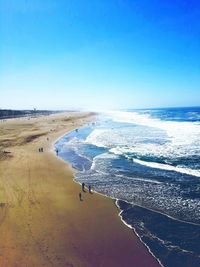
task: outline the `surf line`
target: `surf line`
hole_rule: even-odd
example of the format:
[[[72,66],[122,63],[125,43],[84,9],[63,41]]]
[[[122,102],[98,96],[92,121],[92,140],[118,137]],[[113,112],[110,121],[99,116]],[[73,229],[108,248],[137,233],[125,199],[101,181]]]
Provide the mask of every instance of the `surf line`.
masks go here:
[[[154,162],[145,161],[133,158],[132,160],[136,163],[142,165],[152,168],[160,169],[168,171],[172,171],[182,173],[188,175],[199,177],[200,177],[200,174],[196,172],[199,172],[195,170],[189,170],[184,168],[172,166],[167,164],[165,164]]]
[[[123,211],[120,207],[118,203],[118,201],[121,199],[115,199],[115,203],[117,207],[120,211],[118,215],[123,223],[129,228],[133,230],[137,237],[139,238],[140,242],[144,244],[148,251],[157,261],[160,265],[161,267],[165,267],[164,266],[161,262],[160,259],[157,258],[153,253],[150,248],[142,239],[140,235],[139,235],[134,227],[126,222],[122,217],[122,213]],[[131,204],[126,201],[123,201],[129,204]]]
[[[156,210],[153,210],[153,209],[141,206],[142,205],[132,203],[125,200],[119,199],[116,200],[118,201],[122,201],[128,203],[126,204],[131,204],[131,205],[140,207],[141,208],[146,209],[153,212],[158,213],[169,218],[173,220],[178,221],[182,223],[196,225],[194,226],[199,226],[200,228],[200,224],[192,222],[188,222],[177,218],[175,218],[169,215]],[[118,205],[117,206],[118,208]]]

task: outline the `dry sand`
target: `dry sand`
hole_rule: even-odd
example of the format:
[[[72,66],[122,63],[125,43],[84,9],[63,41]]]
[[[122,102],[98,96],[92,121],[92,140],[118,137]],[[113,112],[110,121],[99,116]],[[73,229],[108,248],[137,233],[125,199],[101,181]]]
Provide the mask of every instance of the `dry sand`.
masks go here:
[[[52,152],[52,144],[55,139],[67,132],[92,119],[89,114],[69,113],[36,118],[11,119],[0,123],[0,267],[45,267],[68,267],[147,267],[160,266],[157,262],[149,253],[147,249],[132,232],[120,220],[117,209],[111,200],[96,194],[84,193],[84,200],[80,202],[78,196],[81,187],[73,181],[72,169]],[[43,153],[38,152],[39,147],[45,148]]]

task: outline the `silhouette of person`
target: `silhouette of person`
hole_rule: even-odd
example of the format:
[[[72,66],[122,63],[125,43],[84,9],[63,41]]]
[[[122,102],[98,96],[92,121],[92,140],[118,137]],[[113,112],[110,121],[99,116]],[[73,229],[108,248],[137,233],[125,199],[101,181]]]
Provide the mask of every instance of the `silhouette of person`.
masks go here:
[[[79,196],[79,200],[82,201],[82,195],[80,191]]]
[[[85,192],[85,183],[82,183],[82,191]]]

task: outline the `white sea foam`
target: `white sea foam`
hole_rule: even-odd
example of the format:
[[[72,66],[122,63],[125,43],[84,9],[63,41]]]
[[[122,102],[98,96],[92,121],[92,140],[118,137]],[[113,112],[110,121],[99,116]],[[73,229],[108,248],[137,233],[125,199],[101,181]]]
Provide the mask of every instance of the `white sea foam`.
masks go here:
[[[106,131],[105,129],[94,129],[96,130],[92,131],[92,133],[86,138],[85,143],[87,143],[95,145],[99,147],[106,147],[104,140],[104,136]]]
[[[200,169],[194,169],[183,166],[172,166],[167,162],[169,159],[169,163],[175,159],[177,161],[188,158],[191,158],[195,155],[200,155],[200,123],[186,122],[162,121],[158,119],[153,119],[147,114],[139,114],[135,112],[112,112],[108,114],[114,121],[127,122],[132,123],[139,126],[133,128],[125,127],[111,128],[111,125],[106,128],[96,129],[88,136],[85,142],[93,144],[100,147],[107,147],[111,153],[118,155],[122,155],[129,159],[137,157],[144,158],[142,157],[155,158],[165,160],[165,164],[157,163],[151,160],[153,162],[140,161],[140,164],[145,165],[149,167],[163,169],[200,177]]]
[[[141,164],[139,165],[144,165],[148,167],[159,169],[167,170],[170,171],[174,171],[190,175],[194,175],[195,176],[200,177],[200,170],[196,170],[183,167],[179,166],[174,166],[167,164],[160,163],[154,162],[145,161],[143,160],[135,159],[127,155],[127,154],[132,153],[136,153],[141,155],[143,154],[144,155],[147,150],[147,146],[149,145],[144,144],[144,150],[142,154],[141,144],[138,149],[138,147],[124,147],[120,148],[120,147],[111,148],[109,151],[114,154],[117,155],[122,155],[129,159],[131,159],[136,163]],[[174,157],[177,151],[169,151],[169,148],[167,153],[168,157],[172,156]],[[163,151],[163,147],[159,147],[158,145],[159,149],[159,150]],[[160,155],[162,153],[157,153],[157,155]],[[155,154],[155,149],[154,150],[154,156]],[[155,145],[153,145],[154,147],[155,148]],[[171,152],[171,154],[169,153],[170,152]]]
[[[132,141],[132,136],[128,137],[126,133],[128,131],[125,129],[120,129],[120,131],[117,129],[113,129],[108,128],[104,129],[96,129],[89,135],[85,141],[85,143],[87,143],[95,145],[99,147],[106,147],[110,148],[117,145],[125,145],[130,141],[129,139],[130,137]]]
[[[144,128],[140,127],[134,128],[134,131],[127,132],[129,131],[124,128],[117,129],[113,128],[101,129],[95,129],[88,137],[85,142],[99,146],[113,148],[117,147],[121,149],[128,150],[141,155],[146,155],[160,157],[180,157],[200,154],[200,125],[190,122],[177,122],[161,121],[157,119],[152,119],[147,115],[143,115],[127,112],[116,112],[112,114],[114,120],[118,120],[126,122],[128,121],[137,124],[150,127],[151,128]],[[157,140],[159,142],[153,142]]]
[[[148,143],[150,144],[144,143],[136,143],[135,145],[131,146],[130,145],[124,146],[118,146],[114,147],[109,150],[112,153],[116,155],[123,155],[129,159],[131,155],[135,155],[152,157],[163,158],[171,159],[183,157],[189,157],[193,155],[199,155],[200,153],[200,148],[196,144],[193,146],[180,146],[172,144],[173,143],[158,144]]]
[[[170,171],[174,171],[186,174],[195,176],[200,177],[200,171],[198,170],[194,170],[181,167],[177,167],[166,164],[164,164],[153,162],[149,162],[137,159],[133,159],[134,162],[140,164],[140,165],[144,165],[152,168],[156,168]]]
[[[114,111],[116,112],[111,112],[107,113],[114,121],[121,122],[133,123],[134,124],[152,127],[161,129],[165,131],[172,142],[176,142],[176,144],[190,144],[197,140],[198,141],[199,141],[200,131],[200,123],[198,122],[182,122],[168,121],[164,121],[157,119],[151,117],[150,115],[146,114],[140,114],[136,112],[126,112]]]
[[[163,183],[156,180],[142,178],[134,177],[130,177],[126,176],[126,179],[138,181],[150,183],[157,184],[161,184]],[[118,177],[121,176],[123,178],[125,177],[123,175],[117,175]]]
[[[94,158],[92,162],[91,169],[92,170],[93,170],[104,175],[105,175],[109,174],[107,172],[103,172],[102,170],[105,166],[104,164],[104,160],[109,159],[113,159],[117,157],[114,155],[112,155],[107,153],[103,153],[95,157]],[[103,162],[101,161],[103,158]]]
[[[129,148],[127,147],[123,148],[117,147],[109,150],[112,153],[116,155],[122,155],[129,159],[129,160],[133,160],[136,164],[137,163],[141,165],[144,165],[148,167],[172,171],[180,172],[181,173],[195,176],[200,177],[200,170],[197,170],[186,168],[179,166],[174,166],[167,164],[163,164],[161,163],[144,161],[144,160],[135,159],[127,155],[129,153],[138,153],[138,148],[133,148],[135,147]],[[173,155],[174,157],[174,153],[170,155],[172,156]],[[140,154],[142,154],[141,151],[140,149]],[[155,153],[155,150],[154,151]]]

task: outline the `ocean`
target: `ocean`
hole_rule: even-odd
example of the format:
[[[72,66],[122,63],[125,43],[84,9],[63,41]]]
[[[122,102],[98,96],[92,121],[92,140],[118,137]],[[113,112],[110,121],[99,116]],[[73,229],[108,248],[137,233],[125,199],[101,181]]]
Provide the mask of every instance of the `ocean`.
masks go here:
[[[189,108],[175,108],[114,111],[100,114],[95,123],[91,123],[67,134],[58,140],[55,145],[60,157],[68,162],[76,169],[75,181],[91,185],[93,190],[104,195],[111,197],[119,208],[119,216],[124,223],[134,231],[162,266],[169,267],[200,267],[200,107],[191,107]]]

